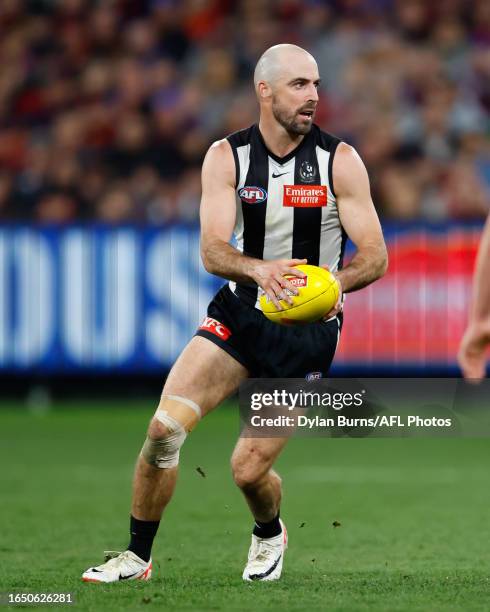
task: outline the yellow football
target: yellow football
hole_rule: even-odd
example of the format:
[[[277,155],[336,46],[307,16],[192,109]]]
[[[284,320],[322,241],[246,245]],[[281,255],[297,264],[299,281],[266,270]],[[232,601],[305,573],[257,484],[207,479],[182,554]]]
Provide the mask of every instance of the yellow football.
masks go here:
[[[319,320],[335,306],[339,296],[339,285],[332,273],[325,269],[314,265],[297,265],[298,269],[305,273],[306,277],[299,277],[291,275],[284,276],[299,290],[298,295],[292,295],[293,305],[288,304],[285,300],[280,300],[281,308],[279,311],[264,292],[259,299],[261,308],[265,316],[273,322],[285,325],[308,323]]]

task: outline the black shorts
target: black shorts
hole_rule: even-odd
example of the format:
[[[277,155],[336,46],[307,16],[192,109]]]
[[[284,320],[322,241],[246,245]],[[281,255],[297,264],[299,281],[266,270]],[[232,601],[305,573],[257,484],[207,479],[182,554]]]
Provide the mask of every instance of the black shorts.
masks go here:
[[[251,377],[280,378],[317,378],[326,377],[335,353],[342,324],[341,315],[327,322],[319,322],[294,326],[284,326],[271,322],[257,309],[244,303],[226,285],[218,291],[208,307],[207,316],[195,334],[206,338],[215,343],[248,369]]]

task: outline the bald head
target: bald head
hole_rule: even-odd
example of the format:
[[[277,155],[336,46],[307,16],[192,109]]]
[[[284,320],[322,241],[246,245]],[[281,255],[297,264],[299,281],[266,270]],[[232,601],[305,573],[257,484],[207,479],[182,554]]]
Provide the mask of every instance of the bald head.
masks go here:
[[[259,82],[264,81],[272,85],[279,79],[297,76],[295,72],[313,68],[317,69],[315,60],[312,55],[300,47],[292,44],[278,44],[267,49],[259,59],[254,72],[254,83],[256,90]]]
[[[320,81],[317,64],[311,54],[296,45],[288,44],[280,44],[267,49],[258,61],[254,76],[255,87],[260,107],[260,121],[263,127],[267,122],[269,125],[278,124],[294,137],[308,133],[312,126],[318,100],[318,89]]]

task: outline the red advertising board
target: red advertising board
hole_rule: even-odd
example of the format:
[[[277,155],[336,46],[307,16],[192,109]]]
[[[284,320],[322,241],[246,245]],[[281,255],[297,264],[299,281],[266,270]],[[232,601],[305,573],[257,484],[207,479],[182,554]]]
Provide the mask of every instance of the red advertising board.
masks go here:
[[[387,242],[389,253],[389,269],[385,277],[371,286],[346,296],[344,327],[336,359],[336,364],[394,365],[413,365],[454,364],[459,342],[467,321],[472,282],[472,275],[480,234],[479,228],[455,228],[434,232],[427,230],[407,231],[389,236]]]

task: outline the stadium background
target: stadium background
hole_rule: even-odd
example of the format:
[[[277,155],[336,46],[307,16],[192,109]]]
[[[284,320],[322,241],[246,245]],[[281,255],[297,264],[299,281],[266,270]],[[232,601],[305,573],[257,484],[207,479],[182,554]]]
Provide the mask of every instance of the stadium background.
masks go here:
[[[449,610],[488,610],[488,440],[352,440],[294,439],[277,464],[285,484],[284,514],[292,541],[282,584],[246,589],[240,579],[250,528],[249,515],[229,475],[228,460],[239,428],[233,402],[207,417],[185,444],[179,485],[155,545],[156,573],[150,586],[127,583],[98,590],[82,588],[79,572],[100,559],[102,548],[126,547],[131,472],[167,369],[194,330],[219,282],[200,268],[197,227],[201,159],[210,142],[255,121],[257,109],[250,79],[257,57],[271,44],[288,41],[304,46],[317,58],[323,80],[317,123],[357,147],[366,163],[390,251],[390,273],[373,287],[348,296],[344,332],[335,366],[336,374],[456,374],[455,352],[467,315],[470,283],[479,232],[490,204],[490,3],[486,0],[138,0],[0,0],[0,437],[1,493],[0,590],[74,591],[81,609],[210,609]]]
[[[318,60],[322,83],[317,123],[358,148],[370,172],[374,200],[383,221],[390,252],[390,272],[372,288],[348,296],[344,332],[336,362],[336,373],[454,373],[456,347],[466,320],[471,274],[479,230],[490,203],[489,109],[490,105],[490,8],[486,1],[446,0],[439,2],[375,0],[303,1],[152,0],[147,2],[68,0],[5,0],[0,7],[0,317],[0,373],[43,377],[70,373],[159,375],[166,371],[193,332],[220,280],[211,278],[200,269],[197,232],[201,161],[210,142],[254,122],[258,113],[250,75],[262,50],[282,40],[305,46]]]

